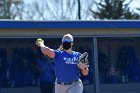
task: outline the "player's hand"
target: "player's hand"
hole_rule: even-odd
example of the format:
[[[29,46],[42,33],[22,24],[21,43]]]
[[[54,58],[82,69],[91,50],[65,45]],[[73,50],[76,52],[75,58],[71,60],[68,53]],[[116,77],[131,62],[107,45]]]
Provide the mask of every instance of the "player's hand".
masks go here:
[[[43,46],[44,46],[44,40],[40,38],[39,37],[36,41],[36,45],[40,47]]]

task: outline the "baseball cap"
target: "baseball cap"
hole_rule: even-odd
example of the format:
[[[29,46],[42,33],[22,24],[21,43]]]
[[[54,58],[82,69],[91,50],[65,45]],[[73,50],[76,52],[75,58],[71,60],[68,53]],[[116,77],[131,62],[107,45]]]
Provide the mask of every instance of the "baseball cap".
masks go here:
[[[63,36],[62,41],[63,42],[73,42],[73,36],[71,34],[67,34]],[[67,37],[68,37],[68,38],[67,39]]]

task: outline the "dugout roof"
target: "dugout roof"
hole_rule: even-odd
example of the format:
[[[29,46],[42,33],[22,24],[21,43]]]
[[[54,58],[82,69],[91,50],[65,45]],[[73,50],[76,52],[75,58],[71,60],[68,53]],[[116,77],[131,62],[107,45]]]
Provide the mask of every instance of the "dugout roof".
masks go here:
[[[26,28],[30,29],[31,28],[140,28],[140,21],[128,20],[119,20],[103,21],[22,21],[6,20],[0,20],[0,28]]]

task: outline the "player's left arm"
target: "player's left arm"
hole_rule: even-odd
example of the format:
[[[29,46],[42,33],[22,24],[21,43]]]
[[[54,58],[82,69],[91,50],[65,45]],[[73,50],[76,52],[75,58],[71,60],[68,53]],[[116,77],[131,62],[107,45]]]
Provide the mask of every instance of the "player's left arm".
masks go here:
[[[89,71],[88,67],[89,67],[88,57],[88,53],[86,52],[85,52],[79,56],[78,60],[78,64],[77,65],[83,75],[86,75],[84,76],[88,75]]]
[[[87,74],[88,76],[89,70],[88,68],[83,68],[85,69],[80,69],[82,74],[86,76]]]

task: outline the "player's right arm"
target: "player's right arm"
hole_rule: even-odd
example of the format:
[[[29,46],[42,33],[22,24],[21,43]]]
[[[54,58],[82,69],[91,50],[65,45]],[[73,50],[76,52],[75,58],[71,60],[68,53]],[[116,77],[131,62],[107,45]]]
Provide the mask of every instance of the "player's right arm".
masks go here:
[[[38,40],[37,38],[36,45],[37,45],[41,48],[41,52],[45,55],[46,55],[51,58],[54,58],[55,57],[55,53],[54,50],[44,45],[44,39],[43,41],[40,37]]]

